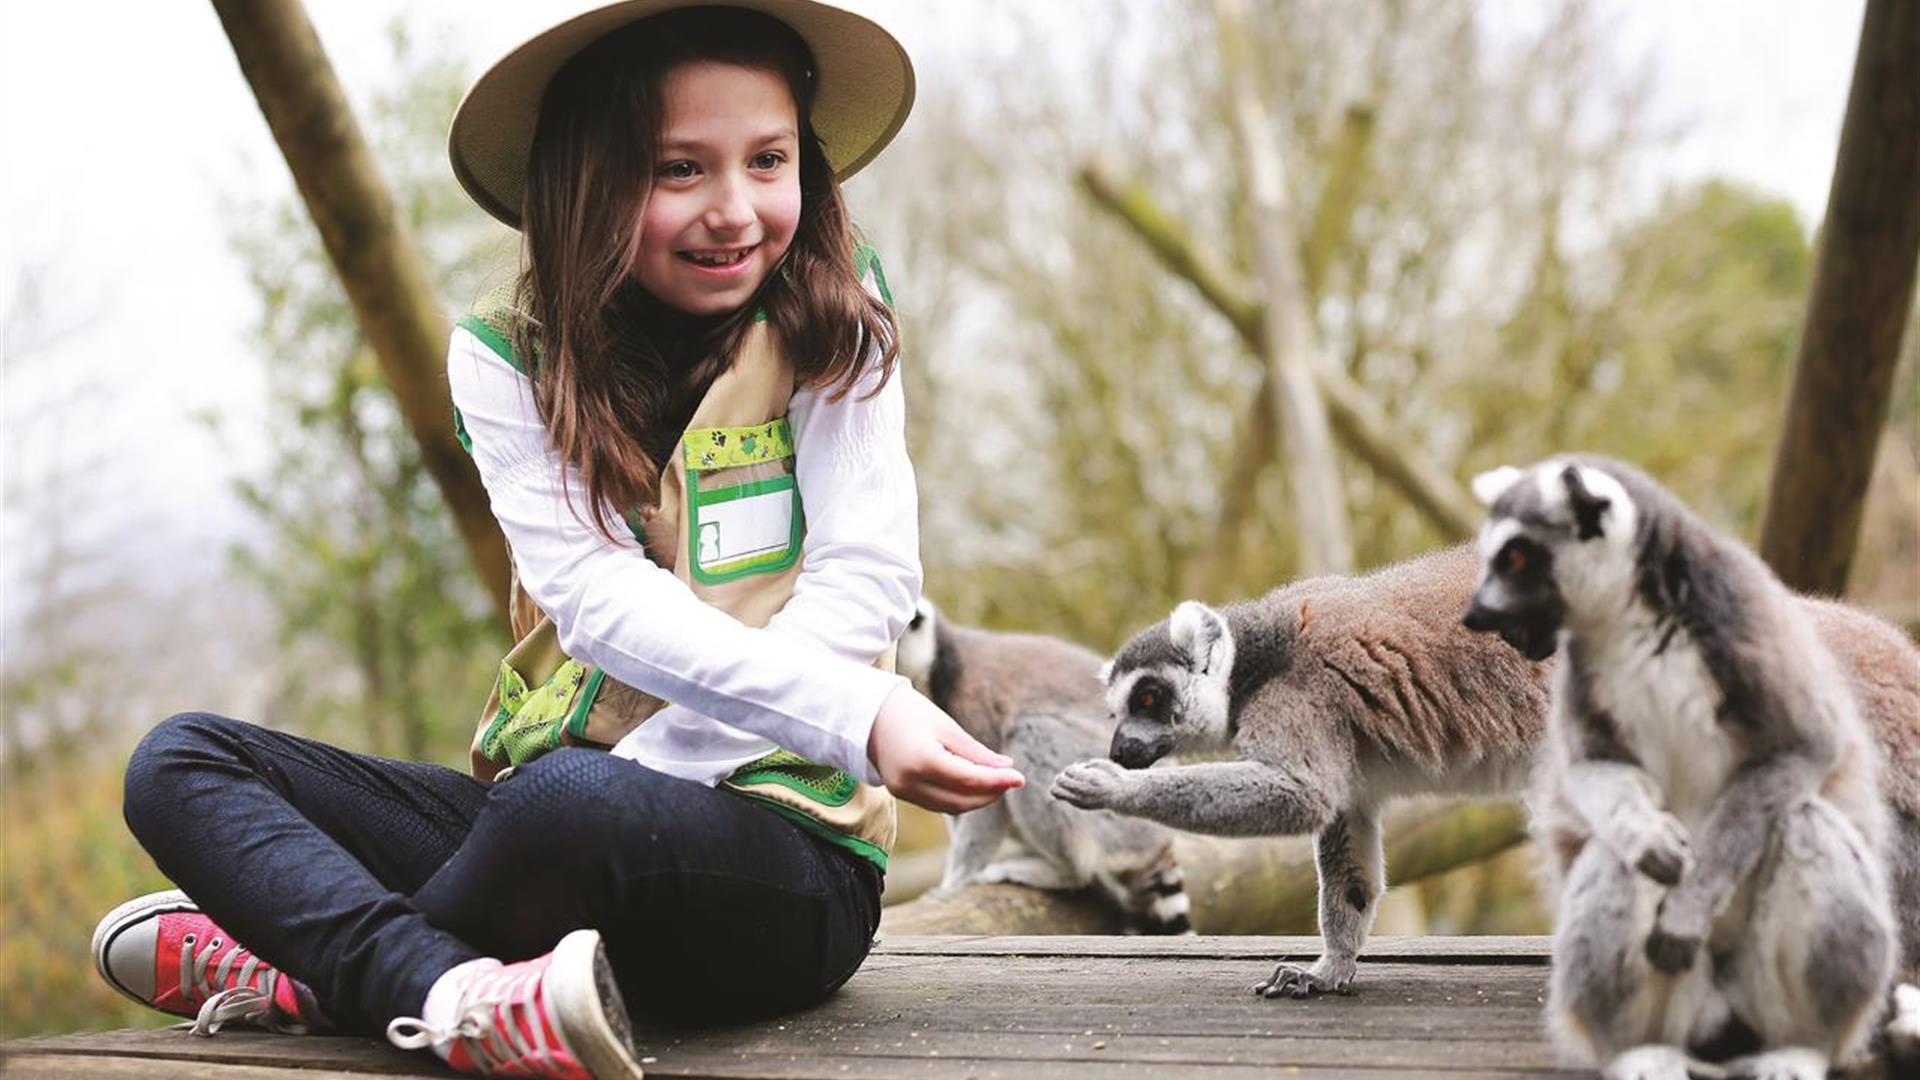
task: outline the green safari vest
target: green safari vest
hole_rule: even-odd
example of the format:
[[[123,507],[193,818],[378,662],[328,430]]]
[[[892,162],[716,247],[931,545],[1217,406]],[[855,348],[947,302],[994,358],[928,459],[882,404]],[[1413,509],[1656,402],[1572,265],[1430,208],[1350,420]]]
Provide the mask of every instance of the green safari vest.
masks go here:
[[[795,386],[793,371],[764,321],[754,322],[732,365],[711,385],[661,473],[657,502],[628,518],[651,558],[680,577],[699,598],[750,626],[763,627],[793,594],[805,532],[804,514],[794,476],[794,443],[786,415]],[[510,591],[510,622],[517,643],[504,659],[477,725],[471,752],[472,772],[484,780],[560,746],[609,747],[668,704],[563,654],[555,627],[521,586],[516,569]],[[844,771],[780,750],[743,767],[721,783],[723,788],[755,801],[877,864],[884,871],[897,831],[895,805],[887,790],[860,783]],[[458,322],[518,371],[527,371],[510,346],[516,312],[510,285],[483,296],[473,313]],[[892,648],[874,664],[892,671]],[[456,428],[463,444],[471,446],[456,412]],[[879,267],[864,250],[861,264]]]

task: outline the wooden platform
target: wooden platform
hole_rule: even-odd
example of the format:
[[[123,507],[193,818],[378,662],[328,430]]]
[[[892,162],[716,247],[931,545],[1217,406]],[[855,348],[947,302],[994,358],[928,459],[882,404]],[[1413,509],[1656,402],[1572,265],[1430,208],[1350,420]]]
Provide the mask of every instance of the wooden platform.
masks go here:
[[[1315,938],[917,937],[886,940],[851,983],[828,1003],[779,1021],[699,1030],[646,1030],[641,1044],[649,1077],[776,1078],[948,1078],[1271,1077],[1538,1076],[1555,1071],[1539,1020],[1548,959],[1544,938],[1381,938],[1370,944],[1353,996],[1269,1001],[1248,992],[1280,955],[1311,958],[1319,945]],[[434,1061],[365,1039],[294,1037],[245,1032],[204,1039],[169,1030],[37,1038],[0,1045],[0,1072],[10,1077],[182,1078],[312,1080],[353,1076],[446,1076]]]

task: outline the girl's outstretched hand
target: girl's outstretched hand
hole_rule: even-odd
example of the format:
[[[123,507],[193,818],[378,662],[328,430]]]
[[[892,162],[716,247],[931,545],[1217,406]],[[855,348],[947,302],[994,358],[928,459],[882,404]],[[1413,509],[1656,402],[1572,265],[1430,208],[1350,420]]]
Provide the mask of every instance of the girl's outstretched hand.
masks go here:
[[[1012,788],[1023,786],[1024,780],[1009,757],[990,750],[962,729],[953,719],[910,686],[903,684],[885,699],[872,725],[867,753],[888,789],[896,796],[933,811],[957,814],[987,805]]]

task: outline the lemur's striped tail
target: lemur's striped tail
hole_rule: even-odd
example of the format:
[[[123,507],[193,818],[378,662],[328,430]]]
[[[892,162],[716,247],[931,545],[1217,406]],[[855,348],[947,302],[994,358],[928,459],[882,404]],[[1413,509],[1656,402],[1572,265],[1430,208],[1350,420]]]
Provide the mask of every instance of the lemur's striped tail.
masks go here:
[[[1122,878],[1120,883],[1125,892],[1122,903],[1128,914],[1128,932],[1153,935],[1180,935],[1193,933],[1189,897],[1185,889],[1183,873],[1169,843],[1162,848],[1151,862]]]

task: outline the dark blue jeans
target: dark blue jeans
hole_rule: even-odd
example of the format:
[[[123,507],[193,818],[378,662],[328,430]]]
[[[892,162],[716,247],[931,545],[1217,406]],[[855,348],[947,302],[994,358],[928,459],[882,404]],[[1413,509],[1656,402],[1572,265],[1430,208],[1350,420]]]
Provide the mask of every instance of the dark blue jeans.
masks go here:
[[[237,941],[311,988],[330,1019],[344,1031],[375,1034],[395,1015],[418,1015],[432,981],[455,964],[483,955],[514,961],[546,953],[567,932],[584,926],[600,930],[628,1007],[638,1016],[683,1023],[728,1020],[788,1011],[821,1000],[848,978],[866,957],[879,916],[880,873],[873,865],[742,798],[594,751],[568,748],[547,754],[495,786],[442,766],[382,759],[210,714],[183,714],[164,721],[143,740],[128,764],[125,798],[127,824],[161,869]]]

